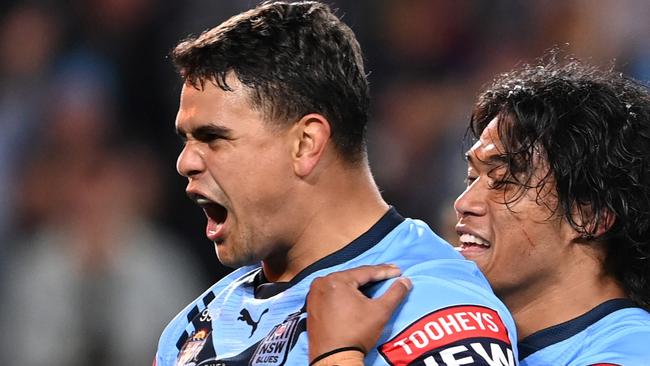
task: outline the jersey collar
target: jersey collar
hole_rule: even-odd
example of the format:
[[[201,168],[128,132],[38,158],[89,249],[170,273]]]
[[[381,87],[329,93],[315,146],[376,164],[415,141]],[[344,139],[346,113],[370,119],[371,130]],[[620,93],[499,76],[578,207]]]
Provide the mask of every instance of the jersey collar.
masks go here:
[[[629,299],[624,299],[613,299],[602,303],[586,313],[578,317],[551,327],[538,331],[527,337],[518,343],[519,357],[520,361],[537,351],[567,339],[581,332],[606,316],[616,311],[627,308],[640,307],[635,302]]]
[[[300,272],[289,282],[270,282],[265,278],[261,269],[257,273],[254,278],[255,294],[255,298],[262,299],[268,298],[276,295],[288,289],[316,271],[344,263],[358,256],[374,246],[403,221],[405,220],[392,206],[370,229],[341,249],[315,262],[304,269]]]

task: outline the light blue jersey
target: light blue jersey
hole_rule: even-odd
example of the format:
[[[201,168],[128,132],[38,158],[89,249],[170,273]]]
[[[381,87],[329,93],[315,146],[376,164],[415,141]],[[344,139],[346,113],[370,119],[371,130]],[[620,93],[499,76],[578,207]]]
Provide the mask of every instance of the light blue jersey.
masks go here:
[[[420,221],[403,218],[392,209],[367,232],[342,249],[310,265],[288,283],[267,283],[259,266],[251,266],[238,269],[218,282],[174,318],[162,334],[156,358],[157,366],[215,365],[308,365],[305,301],[312,279],[332,272],[368,264],[394,263],[413,281],[413,289],[385,328],[378,344],[366,357],[366,365],[386,365],[417,364],[430,366],[455,365],[515,365],[517,359],[515,325],[506,308],[493,294],[486,280],[473,263],[465,260],[448,244],[434,234],[426,224]],[[370,297],[384,293],[392,281],[384,281],[365,290]],[[349,325],[341,324],[341,333]]]
[[[537,332],[521,341],[519,346],[521,365],[531,366],[552,365],[582,366],[591,365],[613,365],[636,366],[650,365],[650,313],[640,308],[632,300],[622,299],[613,299],[600,305],[583,315],[567,322]]]

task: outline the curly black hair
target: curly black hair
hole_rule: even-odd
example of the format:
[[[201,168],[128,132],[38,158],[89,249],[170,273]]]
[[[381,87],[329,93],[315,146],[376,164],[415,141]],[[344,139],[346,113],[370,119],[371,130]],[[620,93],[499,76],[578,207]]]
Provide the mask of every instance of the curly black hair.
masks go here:
[[[279,2],[266,2],[255,8],[235,16],[195,38],[187,39],[176,46],[170,55],[184,80],[198,89],[202,88],[205,82],[212,82],[224,90],[231,90],[226,82],[227,73],[233,72],[242,84],[249,88],[252,105],[260,108],[268,119],[282,123],[293,123],[308,113],[320,113],[330,121],[334,144],[343,157],[352,162],[359,162],[366,154],[365,130],[368,118],[369,90],[360,47],[352,30],[335,16],[328,6],[322,3],[305,1],[293,3]]]
[[[468,135],[476,139],[491,121],[496,117],[507,173],[497,181],[496,186],[515,183],[519,194],[534,187],[540,196],[544,185],[553,184],[558,202],[553,212],[563,216],[582,236],[587,244],[605,246],[605,269],[621,283],[629,297],[645,308],[650,310],[650,94],[646,86],[611,70],[603,70],[572,59],[559,60],[553,55],[535,65],[525,65],[519,69],[499,76],[480,95],[471,116]],[[535,155],[541,153],[548,163],[549,173],[538,182],[532,177],[535,166]],[[604,234],[597,235],[598,226],[608,225],[607,215],[613,216],[614,222]]]

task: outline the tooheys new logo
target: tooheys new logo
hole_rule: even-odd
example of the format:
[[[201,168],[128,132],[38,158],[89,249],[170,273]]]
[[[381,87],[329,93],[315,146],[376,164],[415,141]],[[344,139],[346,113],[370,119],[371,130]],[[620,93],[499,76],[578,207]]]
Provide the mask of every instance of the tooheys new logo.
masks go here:
[[[515,360],[507,330],[497,312],[489,308],[472,305],[461,305],[445,308],[428,314],[411,324],[396,336],[379,347],[379,352],[390,365],[404,365],[449,366],[464,365],[515,366]]]

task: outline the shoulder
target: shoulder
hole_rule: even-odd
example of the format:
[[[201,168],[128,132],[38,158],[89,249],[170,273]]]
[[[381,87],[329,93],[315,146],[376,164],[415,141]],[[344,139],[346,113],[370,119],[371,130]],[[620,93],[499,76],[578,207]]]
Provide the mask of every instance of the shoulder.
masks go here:
[[[386,327],[376,350],[388,364],[410,364],[420,360],[426,364],[451,365],[462,359],[472,364],[493,364],[498,360],[503,360],[504,365],[515,365],[517,359],[516,346],[516,332],[513,321],[505,310],[489,303],[469,300],[463,303],[442,305],[431,303],[428,308],[421,307],[422,299],[415,301],[409,298],[393,319],[391,324]],[[429,299],[436,294],[430,293]]]
[[[259,266],[249,266],[237,269],[217,282],[205,291],[176,315],[167,325],[159,339],[157,355],[158,359],[164,359],[168,357],[175,359],[177,353],[179,349],[177,344],[194,318],[207,309],[208,305],[220,297],[222,293],[228,289],[238,287],[252,281],[252,277],[258,270]]]
[[[435,242],[449,246],[447,242],[436,234],[425,222],[417,219],[406,218],[403,222],[394,229],[387,237],[387,238],[392,236],[394,239],[401,240],[405,239],[411,242]]]
[[[350,261],[351,266],[357,265],[356,262],[390,263],[394,263],[398,265],[403,269],[410,266],[432,260],[445,259],[452,259],[463,260],[463,258],[452,246],[433,232],[427,224],[421,221],[407,218],[390,232],[378,243],[356,260]]]
[[[415,315],[424,315],[436,313],[441,311],[446,314],[451,311],[453,313],[457,309],[462,312],[468,307],[474,306],[484,309],[490,309],[495,312],[506,321],[511,322],[511,317],[504,304],[495,296],[486,280],[474,263],[463,260],[434,260],[415,265],[405,270],[403,275],[411,280],[413,287],[397,314],[396,320],[403,319],[408,320]],[[388,288],[389,283],[384,283],[381,287]]]
[[[647,346],[650,339],[650,313],[640,308],[629,308],[619,310],[607,316],[593,326],[587,329],[585,348],[587,356],[581,358],[577,364],[587,364],[610,363],[616,365],[639,365],[648,363],[650,359],[650,347]]]
[[[516,333],[514,322],[504,305],[494,295],[487,281],[473,262],[465,260],[453,247],[438,236],[423,221],[406,219],[383,239],[365,259],[375,263],[393,263],[400,267],[404,276],[412,281],[413,287],[408,296],[396,311],[383,332],[377,348],[366,357],[367,364],[407,364],[417,360],[439,365],[454,364],[443,361],[461,359],[464,355],[474,359],[477,363],[486,358],[496,357],[514,365],[517,358],[515,343]],[[373,297],[380,296],[392,284],[391,280],[369,288],[366,293]]]
[[[647,341],[650,337],[650,313],[638,307],[627,307],[612,311],[592,322],[589,318],[596,316],[598,311],[602,311],[613,305],[622,304],[630,300],[614,300],[603,304],[579,318],[539,332],[523,341],[527,346],[520,349],[523,353],[524,358],[520,364],[529,366],[551,364],[560,364],[576,366],[593,365],[644,365],[650,358],[650,349],[647,345]],[[579,323],[589,323],[584,326]]]
[[[486,280],[473,263],[462,260],[450,259],[428,261],[410,267],[403,274],[413,282],[413,287],[407,298],[397,310],[382,334],[377,350],[380,357],[390,364],[408,363],[430,359],[438,363],[427,362],[431,364],[447,365],[449,360],[457,360],[464,357],[472,358],[476,362],[491,362],[498,359],[514,366],[517,359],[516,346],[516,330],[514,322],[506,308],[492,292]],[[378,289],[377,293],[381,293],[390,285],[389,280]]]

